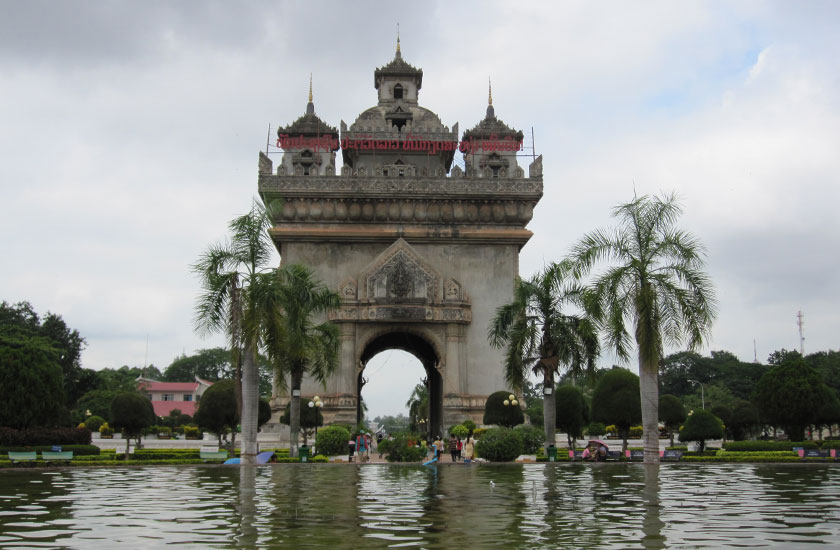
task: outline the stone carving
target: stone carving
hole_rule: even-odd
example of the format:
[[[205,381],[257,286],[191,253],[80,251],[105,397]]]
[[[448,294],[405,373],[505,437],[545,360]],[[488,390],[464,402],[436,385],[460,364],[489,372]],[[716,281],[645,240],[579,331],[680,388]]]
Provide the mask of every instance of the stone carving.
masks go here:
[[[459,282],[454,279],[449,279],[445,284],[445,302],[453,302],[466,301],[464,298],[461,285]]]
[[[378,302],[382,301],[395,302],[415,301],[424,302],[434,301],[435,289],[438,278],[431,270],[421,265],[417,258],[412,258],[405,249],[398,250],[367,278],[368,298]]]
[[[344,301],[355,301],[357,297],[357,289],[355,280],[349,279],[340,285],[339,290],[339,294],[343,302]]]
[[[461,168],[460,167],[456,165],[457,166],[453,167],[450,173],[450,176],[454,178],[458,178],[463,176],[463,172]]]

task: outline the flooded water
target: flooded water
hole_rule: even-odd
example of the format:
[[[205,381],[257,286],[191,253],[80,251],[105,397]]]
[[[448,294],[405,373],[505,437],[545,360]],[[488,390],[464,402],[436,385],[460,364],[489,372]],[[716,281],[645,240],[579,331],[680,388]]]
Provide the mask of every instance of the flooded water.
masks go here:
[[[425,467],[388,465],[309,465],[285,464],[251,468],[199,466],[0,471],[0,548],[65,548],[70,549],[159,548],[174,545],[184,549],[275,548],[327,547],[338,548],[373,548],[402,547],[462,549],[502,546],[509,548],[739,548],[840,546],[840,468],[828,465],[719,465],[555,464]]]

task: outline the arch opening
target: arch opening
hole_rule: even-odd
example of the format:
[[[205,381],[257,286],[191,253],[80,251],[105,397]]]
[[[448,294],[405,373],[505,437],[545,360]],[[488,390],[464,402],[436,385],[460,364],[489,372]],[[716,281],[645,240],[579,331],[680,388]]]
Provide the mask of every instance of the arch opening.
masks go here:
[[[421,382],[428,389],[429,411],[427,422],[420,429],[428,437],[433,436],[433,432],[440,432],[442,425],[442,378],[437,368],[440,358],[433,346],[423,338],[417,335],[405,332],[389,332],[375,338],[365,346],[360,359],[362,367],[357,377],[357,408],[356,415],[357,423],[361,423],[362,417],[361,400],[363,388],[367,382],[366,371],[369,362],[380,353],[391,350],[399,350],[407,353],[416,358],[425,373]],[[410,389],[403,399],[408,400],[410,396]]]

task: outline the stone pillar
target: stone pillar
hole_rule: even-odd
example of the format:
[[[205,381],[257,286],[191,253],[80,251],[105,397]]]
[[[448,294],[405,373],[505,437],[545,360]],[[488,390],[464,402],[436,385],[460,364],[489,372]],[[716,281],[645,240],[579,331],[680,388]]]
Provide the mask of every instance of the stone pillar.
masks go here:
[[[446,324],[446,342],[443,389],[443,395],[461,393],[464,391],[464,382],[462,374],[464,367],[461,360],[461,351],[463,339],[461,325],[453,323]]]
[[[340,360],[338,377],[340,381],[335,393],[342,394],[349,394],[356,395],[357,391],[357,365],[356,342],[356,323],[339,323],[340,331]]]

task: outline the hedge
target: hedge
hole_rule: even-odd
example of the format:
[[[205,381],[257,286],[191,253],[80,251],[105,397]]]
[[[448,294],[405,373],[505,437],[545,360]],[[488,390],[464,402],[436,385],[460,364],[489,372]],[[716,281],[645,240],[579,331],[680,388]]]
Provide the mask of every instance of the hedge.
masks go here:
[[[96,445],[62,445],[62,451],[72,451],[74,456],[93,455],[98,455],[105,452],[100,450]],[[11,451],[14,452],[28,452],[35,451],[37,452],[52,451],[52,445],[34,445],[32,446],[0,446],[0,455],[4,455]]]
[[[796,447],[800,447],[806,449],[818,449],[820,446],[820,442],[814,441],[795,442],[783,441],[768,441],[759,440],[755,441],[737,441],[725,442],[723,446],[726,451],[740,452],[747,451],[789,451]]]
[[[0,447],[6,447],[68,445],[91,445],[91,431],[86,428],[31,428],[19,430],[6,427],[0,427]]]

